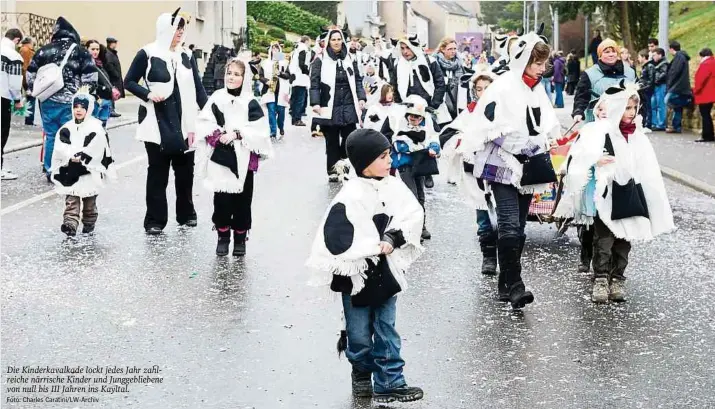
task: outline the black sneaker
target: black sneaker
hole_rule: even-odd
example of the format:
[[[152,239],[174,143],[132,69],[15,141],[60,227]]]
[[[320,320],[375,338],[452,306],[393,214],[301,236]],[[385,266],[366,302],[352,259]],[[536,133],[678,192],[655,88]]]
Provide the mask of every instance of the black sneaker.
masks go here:
[[[120,116],[122,115],[115,111],[113,111],[110,113],[110,117],[115,118],[122,117]]]
[[[157,226],[152,226],[145,229],[147,235],[158,235],[162,233],[163,229]]]
[[[68,237],[72,237],[76,235],[76,227],[68,223],[63,223],[61,226],[61,231],[67,235]]]
[[[422,240],[430,240],[431,238],[431,233],[427,230],[425,226],[423,226],[421,237]]]
[[[360,372],[353,368],[351,376],[352,380],[352,393],[354,397],[367,398],[373,396],[373,392],[372,381],[370,372]]]
[[[523,308],[534,301],[534,297],[531,292],[526,290],[524,285],[522,282],[518,282],[513,284],[509,290],[509,300],[514,310]]]
[[[92,233],[95,229],[95,225],[93,224],[83,224],[82,234],[87,234]]]
[[[424,394],[422,389],[418,387],[410,387],[404,384],[404,386],[388,391],[381,393],[373,393],[373,400],[378,403],[389,403],[397,401],[400,402],[413,402],[422,399]]]

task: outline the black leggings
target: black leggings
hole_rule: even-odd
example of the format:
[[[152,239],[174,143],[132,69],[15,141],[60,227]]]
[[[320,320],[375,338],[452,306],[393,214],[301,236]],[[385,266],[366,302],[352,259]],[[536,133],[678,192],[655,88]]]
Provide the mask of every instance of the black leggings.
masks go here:
[[[254,172],[248,171],[245,178],[243,193],[214,193],[214,212],[212,218],[213,223],[217,228],[230,227],[235,230],[246,231],[251,229],[252,223],[252,214],[251,209],[253,193]]]

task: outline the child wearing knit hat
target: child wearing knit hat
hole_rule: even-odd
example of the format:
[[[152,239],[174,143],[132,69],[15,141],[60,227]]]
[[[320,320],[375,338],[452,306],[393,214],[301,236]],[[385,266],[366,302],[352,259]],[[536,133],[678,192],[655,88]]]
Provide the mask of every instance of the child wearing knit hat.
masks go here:
[[[405,271],[423,252],[420,240],[424,212],[416,198],[403,182],[390,174],[391,162],[389,141],[384,135],[372,129],[359,129],[349,135],[346,142],[347,156],[358,177],[352,177],[346,182],[329,207],[316,235],[307,264],[317,272],[311,281],[315,285],[323,285],[341,294],[345,323],[338,345],[338,354],[344,351],[352,367],[352,394],[357,397],[372,397],[376,403],[407,402],[421,399],[424,393],[420,388],[407,386],[403,373],[404,361],[400,356],[401,340],[395,327],[397,294],[407,289]]]

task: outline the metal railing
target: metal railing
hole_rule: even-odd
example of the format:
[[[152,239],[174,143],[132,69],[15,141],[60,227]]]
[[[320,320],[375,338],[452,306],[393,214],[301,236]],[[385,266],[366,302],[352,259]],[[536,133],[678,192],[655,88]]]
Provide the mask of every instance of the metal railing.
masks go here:
[[[50,18],[31,13],[2,13],[0,16],[0,31],[4,32],[11,28],[18,28],[22,31],[23,35],[32,37],[35,41],[36,47],[38,48],[50,42],[56,21],[55,19]]]

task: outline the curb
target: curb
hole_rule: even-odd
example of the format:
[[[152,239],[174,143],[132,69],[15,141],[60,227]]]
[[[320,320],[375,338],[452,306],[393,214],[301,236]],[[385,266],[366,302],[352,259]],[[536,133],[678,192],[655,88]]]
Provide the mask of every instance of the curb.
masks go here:
[[[714,186],[673,169],[661,165],[661,171],[664,176],[676,182],[691,188],[707,195],[715,198],[715,186]]]
[[[39,141],[28,142],[21,144],[17,145],[4,150],[4,154],[11,153],[26,150],[35,147],[41,146],[43,143],[42,139]],[[133,120],[129,121],[126,121],[122,123],[114,125],[108,126],[106,130],[109,130],[125,126],[136,124],[139,120]]]

